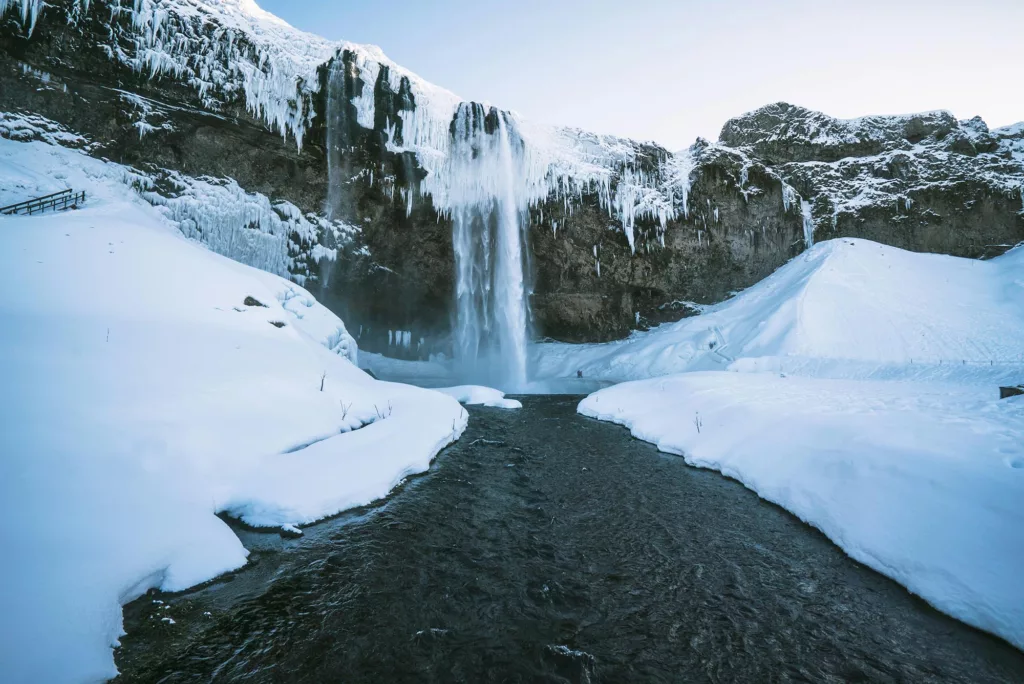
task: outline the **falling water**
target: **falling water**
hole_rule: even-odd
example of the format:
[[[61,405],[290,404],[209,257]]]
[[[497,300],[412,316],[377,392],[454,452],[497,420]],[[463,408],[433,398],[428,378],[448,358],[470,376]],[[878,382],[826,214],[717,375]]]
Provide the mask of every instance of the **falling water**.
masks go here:
[[[801,198],[801,210],[803,222],[803,227],[805,242],[805,248],[810,249],[814,244],[814,239],[815,225],[813,219],[811,204],[807,201]]]
[[[470,380],[494,384],[511,391],[524,388],[527,377],[527,343],[528,305],[526,299],[526,235],[528,200],[526,196],[524,144],[511,117],[495,108],[486,109],[478,103],[462,103],[451,125],[452,142],[449,171],[451,209],[456,270],[455,352],[462,371]]]
[[[453,345],[458,368],[467,381],[495,385],[507,391],[523,390],[527,379],[527,331],[528,325],[526,232],[529,204],[526,148],[513,117],[493,107],[464,102],[459,104],[451,120],[445,161],[425,180],[422,193],[432,195],[435,208],[452,219],[456,277],[456,294]],[[326,213],[329,219],[343,219],[355,213],[348,187],[356,171],[352,166],[353,131],[360,125],[353,100],[362,94],[358,67],[350,60],[338,58],[333,62],[328,77],[326,123],[329,184]]]
[[[326,209],[327,219],[332,220],[345,218],[351,208],[347,204],[351,201],[347,189],[352,173],[350,152],[353,144],[351,131],[356,110],[351,100],[358,94],[357,89],[360,83],[357,72],[351,62],[340,56],[332,61],[329,72],[326,102],[326,150],[328,165],[328,192]]]

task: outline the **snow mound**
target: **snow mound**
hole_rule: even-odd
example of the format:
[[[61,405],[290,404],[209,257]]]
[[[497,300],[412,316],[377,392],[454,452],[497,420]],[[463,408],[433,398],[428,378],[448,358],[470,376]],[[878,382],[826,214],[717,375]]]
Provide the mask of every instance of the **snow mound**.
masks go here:
[[[505,398],[505,393],[493,388],[473,385],[464,385],[447,388],[439,388],[435,391],[448,395],[465,405],[483,405],[489,407],[508,409],[518,409],[523,407],[520,401]]]
[[[894,579],[942,611],[1024,648],[1024,584],[1019,580],[1024,563],[1024,401],[999,401],[992,386],[817,379],[769,374],[697,372],[622,384],[591,395],[578,406],[581,414],[626,425],[636,437],[656,444],[661,451],[681,455],[692,465],[719,470],[821,530],[853,558]]]
[[[383,497],[406,476],[426,470],[437,452],[462,434],[468,415],[457,402],[436,392],[375,381],[353,365],[357,350],[343,323],[294,283],[224,258],[185,238],[160,209],[149,205],[125,184],[125,168],[41,143],[0,142],[0,187],[25,190],[45,181],[52,161],[65,168],[51,182],[72,182],[90,197],[82,210],[29,217],[0,217],[0,287],[8,294],[0,304],[0,409],[4,418],[0,440],[0,514],[10,522],[0,534],[6,561],[0,565],[0,667],[6,683],[99,681],[116,675],[111,650],[122,633],[121,606],[152,587],[177,591],[245,564],[247,551],[216,513],[226,512],[256,526],[292,528]]]
[[[938,367],[1024,368],[1024,281],[1020,248],[990,262],[910,252],[865,240],[839,239],[820,243],[760,283],[699,315],[610,344],[582,345],[535,345],[539,377],[566,377],[582,369],[587,377],[628,380],[693,370],[721,369],[744,370],[802,370],[806,375],[869,374],[896,367],[900,373],[935,373]]]
[[[1024,588],[1019,579],[1024,556],[1024,402],[998,400],[997,384],[1015,384],[1024,378],[1024,246],[988,262],[913,253],[863,240],[839,239],[817,245],[757,285],[695,317],[607,345],[539,345],[541,367],[556,377],[582,369],[588,377],[635,380],[596,392],[579,404],[580,413],[628,426],[634,435],[697,466],[718,470],[817,527],[853,558],[896,580],[944,612],[1024,647]]]

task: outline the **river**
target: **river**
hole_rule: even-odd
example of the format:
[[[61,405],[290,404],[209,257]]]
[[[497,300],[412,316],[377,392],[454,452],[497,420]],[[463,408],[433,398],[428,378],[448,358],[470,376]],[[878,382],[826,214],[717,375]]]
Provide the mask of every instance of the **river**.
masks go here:
[[[718,473],[696,469],[633,438],[622,428],[576,415],[577,396],[530,396],[520,412],[472,407],[470,426],[460,441],[440,454],[430,472],[407,482],[384,501],[310,527],[300,540],[234,527],[254,556],[247,569],[177,596],[149,594],[125,608],[127,636],[116,655],[123,682],[737,682],[1024,682],[1024,653],[939,613],[895,583],[848,558],[816,530]]]

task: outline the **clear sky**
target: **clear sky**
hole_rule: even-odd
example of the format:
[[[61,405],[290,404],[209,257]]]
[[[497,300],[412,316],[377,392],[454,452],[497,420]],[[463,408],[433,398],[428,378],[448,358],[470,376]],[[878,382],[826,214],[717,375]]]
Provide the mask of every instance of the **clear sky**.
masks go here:
[[[947,109],[962,119],[981,114],[992,128],[1024,120],[1024,0],[610,0],[257,0],[261,6],[299,28],[332,38],[379,45],[392,60],[465,98],[489,102],[536,120],[656,141],[674,150],[690,145],[698,135],[715,140],[726,119],[779,99],[841,117]]]

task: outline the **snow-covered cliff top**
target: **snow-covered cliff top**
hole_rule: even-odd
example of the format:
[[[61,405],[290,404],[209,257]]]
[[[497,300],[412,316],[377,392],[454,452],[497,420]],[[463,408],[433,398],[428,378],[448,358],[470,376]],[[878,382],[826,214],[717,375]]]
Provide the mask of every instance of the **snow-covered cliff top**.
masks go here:
[[[899,115],[877,115],[848,119],[839,119],[826,114],[779,101],[729,120],[722,129],[720,141],[728,146],[751,149],[764,156],[780,162],[819,161],[833,161],[846,157],[858,157],[874,155],[890,149],[905,148],[929,139],[954,144],[960,141],[969,142],[963,148],[963,152],[991,151],[989,129],[980,118],[959,122],[949,111],[936,111]],[[971,150],[971,144],[980,145],[981,149]]]
[[[512,113],[504,114],[523,144],[517,169],[522,201],[531,205],[551,199],[563,202],[568,210],[586,193],[596,194],[611,223],[618,223],[632,246],[635,225],[642,221],[664,232],[669,222],[689,217],[688,199],[692,172],[724,150],[741,157],[743,170],[758,162],[774,168],[787,187],[783,199],[787,211],[818,194],[817,171],[799,164],[840,164],[872,158],[887,168],[895,164],[887,156],[899,151],[911,154],[900,179],[884,178],[880,188],[875,172],[832,168],[831,214],[841,206],[907,201],[913,183],[933,183],[952,154],[961,155],[959,176],[979,178],[1009,193],[1024,185],[1024,124],[991,132],[979,118],[959,123],[949,112],[839,119],[784,103],[775,103],[726,122],[718,144],[700,144],[675,155],[653,144],[529,122]],[[415,106],[396,112],[401,119],[401,137],[393,133],[398,121],[387,123],[388,149],[393,152],[412,152],[428,176],[417,190],[432,197],[436,209],[450,212],[455,198],[465,194],[452,153],[451,126],[463,99],[389,60],[378,47],[328,39],[298,30],[261,8],[252,0],[132,0],[64,0],[50,4],[37,0],[0,0],[0,14],[13,13],[28,34],[48,15],[66,10],[68,21],[76,22],[88,11],[109,19],[110,34],[104,46],[110,58],[154,79],[168,77],[192,86],[208,110],[217,111],[242,103],[252,115],[300,146],[315,117],[313,102],[322,85],[317,71],[347,51],[363,87],[351,97],[359,125],[371,129],[375,124],[376,87],[410,94]],[[746,197],[745,178],[735,179]]]

